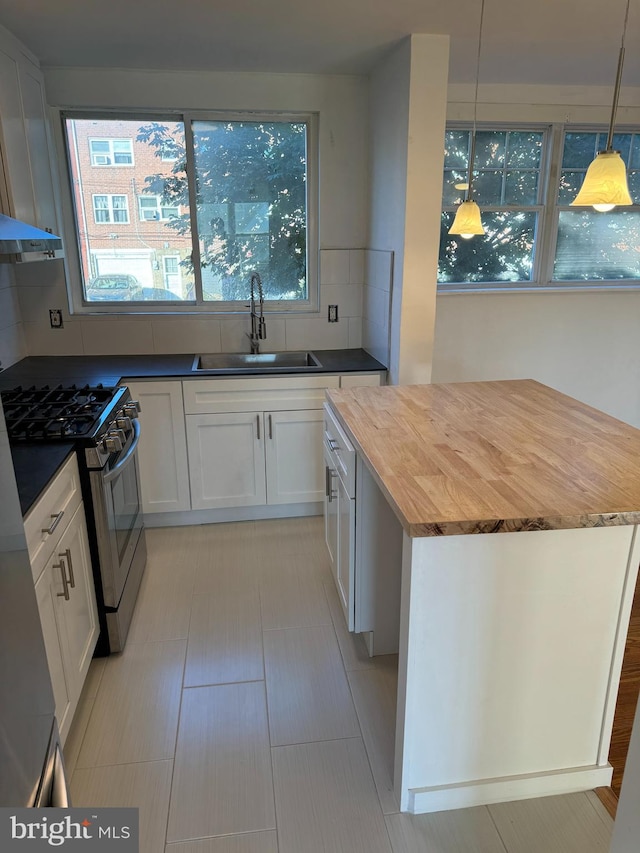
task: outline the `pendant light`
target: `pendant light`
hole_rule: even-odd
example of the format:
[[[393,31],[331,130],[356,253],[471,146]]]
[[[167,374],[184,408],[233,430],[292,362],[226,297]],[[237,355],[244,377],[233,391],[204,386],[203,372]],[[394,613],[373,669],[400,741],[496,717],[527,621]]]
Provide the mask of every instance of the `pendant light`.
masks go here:
[[[481,8],[477,54],[473,125],[468,170],[468,182],[466,186],[465,199],[459,205],[453,222],[448,233],[454,235],[458,235],[465,239],[469,239],[475,235],[481,235],[485,233],[481,220],[481,214],[478,204],[472,199],[473,177],[473,171],[475,152],[477,113],[478,91],[480,61],[484,8],[484,0],[481,1]]]
[[[570,206],[593,206],[595,210],[603,212],[609,211],[618,205],[625,206],[633,204],[628,188],[626,168],[619,151],[615,151],[612,147],[615,121],[620,91],[625,49],[625,41],[629,11],[630,0],[627,0],[622,39],[619,55],[609,130],[605,151],[599,151],[587,171],[581,189]]]

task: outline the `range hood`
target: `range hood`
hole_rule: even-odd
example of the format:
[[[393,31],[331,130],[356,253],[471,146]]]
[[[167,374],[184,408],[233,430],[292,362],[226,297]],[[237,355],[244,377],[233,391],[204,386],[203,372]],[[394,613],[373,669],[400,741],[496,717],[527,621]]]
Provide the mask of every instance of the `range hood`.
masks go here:
[[[30,252],[52,252],[62,248],[62,242],[60,238],[53,234],[0,213],[0,255],[12,255]]]

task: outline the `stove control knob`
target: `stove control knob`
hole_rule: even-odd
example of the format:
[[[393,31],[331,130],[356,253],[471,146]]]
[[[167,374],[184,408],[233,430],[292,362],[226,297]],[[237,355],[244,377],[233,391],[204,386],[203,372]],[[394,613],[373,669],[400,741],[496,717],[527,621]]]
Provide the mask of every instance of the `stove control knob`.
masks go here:
[[[125,414],[119,414],[116,418],[116,425],[118,429],[127,432],[132,429],[132,421],[130,417]]]
[[[103,451],[110,453],[122,451],[123,444],[118,434],[114,432],[111,432],[103,439],[101,444]]]
[[[123,411],[125,415],[131,418],[137,418],[140,411],[140,405],[138,401],[129,401],[123,406]]]

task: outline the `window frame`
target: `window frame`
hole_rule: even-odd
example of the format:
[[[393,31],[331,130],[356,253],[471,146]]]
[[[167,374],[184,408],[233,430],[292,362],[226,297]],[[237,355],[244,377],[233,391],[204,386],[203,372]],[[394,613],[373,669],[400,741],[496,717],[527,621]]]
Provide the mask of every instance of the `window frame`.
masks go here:
[[[66,227],[74,239],[68,241],[65,263],[72,267],[71,275],[67,276],[71,313],[82,315],[143,315],[188,314],[226,316],[246,313],[250,293],[248,280],[246,300],[222,301],[203,299],[195,190],[195,170],[192,122],[203,121],[288,122],[306,125],[306,246],[307,298],[303,300],[264,300],[264,314],[318,314],[320,310],[319,251],[319,116],[317,112],[303,111],[290,112],[276,111],[163,110],[95,109],[72,109],[59,111],[60,120],[56,132],[59,147],[64,164],[63,197],[63,214]],[[97,303],[86,300],[82,272],[79,222],[73,198],[71,156],[66,134],[66,120],[115,120],[147,122],[183,122],[186,150],[186,170],[189,192],[189,213],[191,222],[192,252],[194,267],[195,300],[178,303],[157,301]],[[97,136],[90,139],[103,139]]]
[[[640,279],[622,280],[618,279],[587,281],[581,279],[557,281],[553,278],[560,211],[567,209],[567,205],[558,203],[560,174],[566,133],[582,132],[595,133],[606,133],[607,125],[586,123],[567,124],[561,123],[520,122],[516,123],[487,122],[477,125],[477,130],[546,130],[541,162],[540,177],[542,184],[542,211],[539,217],[534,246],[534,274],[529,282],[455,283],[437,283],[437,294],[456,294],[512,292],[516,293],[602,291],[627,291],[640,289]],[[446,130],[472,130],[472,122],[447,122]],[[638,133],[638,126],[618,125],[615,133]],[[482,206],[481,211],[499,209],[492,206]],[[628,208],[640,211],[640,203]],[[442,206],[443,211],[453,209]],[[518,206],[518,210],[527,208]]]
[[[135,166],[135,160],[133,144],[133,139],[126,137],[88,137],[89,144],[90,166],[97,168],[129,168]],[[113,144],[116,140],[130,143],[130,149],[131,163],[115,163],[115,152]],[[94,155],[92,148],[93,142],[106,142],[109,146],[109,155]],[[114,161],[110,163],[98,163],[94,162],[94,156],[109,156]]]
[[[131,223],[128,198],[126,193],[110,193],[102,192],[100,193],[92,193],[92,206],[94,217],[94,224],[99,225],[130,225]],[[95,202],[95,198],[105,198],[109,201],[107,208],[99,208],[102,210],[106,210],[111,218],[106,221],[101,221],[96,218],[96,213],[98,209]],[[114,210],[125,211],[127,217],[125,221],[115,221],[114,214]],[[123,198],[125,201],[125,207],[115,208],[113,204],[113,198]]]

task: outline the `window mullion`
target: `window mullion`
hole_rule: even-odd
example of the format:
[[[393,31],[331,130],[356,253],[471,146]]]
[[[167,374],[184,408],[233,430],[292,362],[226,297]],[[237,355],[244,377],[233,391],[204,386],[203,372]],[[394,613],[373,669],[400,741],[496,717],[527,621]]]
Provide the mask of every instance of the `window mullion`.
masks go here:
[[[199,235],[195,159],[191,116],[185,112],[183,116],[184,127],[187,183],[188,189],[192,244],[192,262],[194,274],[195,300],[197,305],[204,305]]]
[[[553,124],[551,128],[551,139],[547,149],[548,161],[546,165],[545,176],[544,217],[540,243],[540,265],[538,269],[538,284],[548,285],[553,279],[553,274],[558,227],[558,185],[562,161],[564,132],[563,126],[559,124]]]

